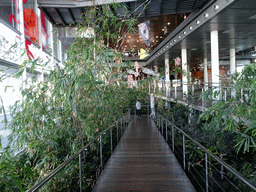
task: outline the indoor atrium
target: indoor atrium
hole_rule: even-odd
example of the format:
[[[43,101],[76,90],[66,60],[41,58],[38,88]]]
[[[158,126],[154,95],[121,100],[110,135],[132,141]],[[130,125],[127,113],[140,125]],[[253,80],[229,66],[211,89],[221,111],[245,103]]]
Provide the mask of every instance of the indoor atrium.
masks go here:
[[[256,28],[256,0],[0,0],[0,191],[95,191],[161,191],[182,192],[186,191],[243,192],[256,191]]]

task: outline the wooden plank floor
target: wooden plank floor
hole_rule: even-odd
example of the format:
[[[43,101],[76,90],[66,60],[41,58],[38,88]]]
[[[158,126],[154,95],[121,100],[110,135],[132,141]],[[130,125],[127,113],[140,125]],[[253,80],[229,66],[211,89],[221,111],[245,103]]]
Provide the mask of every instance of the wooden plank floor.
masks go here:
[[[172,152],[164,140],[164,139],[158,130],[153,121],[146,116],[142,116],[142,118],[133,118],[130,124],[105,167],[102,174],[99,178],[93,190],[94,192],[123,191],[165,191],[180,192],[195,191],[195,190]]]

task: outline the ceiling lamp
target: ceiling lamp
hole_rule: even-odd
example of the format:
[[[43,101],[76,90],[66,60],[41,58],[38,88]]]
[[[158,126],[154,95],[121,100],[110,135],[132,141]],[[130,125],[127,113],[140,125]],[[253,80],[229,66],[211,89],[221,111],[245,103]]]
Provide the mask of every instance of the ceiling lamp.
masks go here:
[[[219,9],[219,5],[215,5],[214,7],[214,11],[215,10]]]

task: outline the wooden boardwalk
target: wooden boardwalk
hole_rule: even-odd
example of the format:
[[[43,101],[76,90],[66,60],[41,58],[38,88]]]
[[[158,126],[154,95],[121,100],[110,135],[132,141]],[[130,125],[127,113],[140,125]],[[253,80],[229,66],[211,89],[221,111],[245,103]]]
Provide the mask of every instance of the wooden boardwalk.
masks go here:
[[[161,135],[153,121],[146,116],[142,116],[142,119],[133,118],[130,124],[105,167],[102,174],[99,178],[93,190],[95,192],[122,191],[165,191],[180,192],[195,191],[182,168],[176,159],[174,155],[166,143],[162,135]]]

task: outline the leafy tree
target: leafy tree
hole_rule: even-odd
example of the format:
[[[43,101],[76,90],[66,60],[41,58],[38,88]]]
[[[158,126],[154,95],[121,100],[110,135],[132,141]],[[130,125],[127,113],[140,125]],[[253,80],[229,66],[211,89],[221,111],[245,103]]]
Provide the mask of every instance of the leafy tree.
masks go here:
[[[256,76],[255,63],[252,63],[244,68],[240,76],[237,76],[234,83],[231,88],[231,93],[229,98],[226,102],[224,101],[220,101],[208,108],[208,110],[203,113],[200,118],[203,120],[206,120],[205,127],[206,130],[223,133],[227,131],[232,132],[237,134],[237,144],[234,146],[237,148],[237,152],[242,151],[244,152],[252,150],[254,151],[256,146],[255,143],[256,136],[255,134],[256,128],[255,124],[256,118],[256,112],[255,114],[256,104],[255,100],[256,86],[255,84],[256,80]],[[214,96],[214,89],[210,89],[203,93],[203,97],[205,99],[210,98],[219,96],[221,92],[217,92]]]
[[[125,113],[132,100],[139,94],[144,97],[146,89],[137,90],[135,93],[133,89],[128,89],[123,77],[123,69],[131,67],[129,62],[124,63],[121,52],[115,48],[121,45],[125,35],[135,31],[133,27],[137,22],[128,14],[121,18],[116,15],[119,4],[112,4],[110,5],[94,6],[87,10],[84,16],[85,23],[78,25],[78,35],[71,46],[67,53],[68,58],[63,69],[57,66],[55,70],[50,72],[47,77],[47,81],[39,83],[34,82],[32,85],[22,90],[23,100],[17,102],[12,107],[12,120],[9,125],[12,132],[9,138],[12,147],[19,149],[23,149],[22,155],[17,156],[19,160],[23,159],[24,166],[21,166],[18,160],[14,163],[10,160],[8,165],[18,176],[8,178],[13,183],[7,185],[8,179],[3,178],[4,185],[0,186],[1,191],[14,190],[18,188],[21,190],[31,187],[34,183],[42,178],[50,172],[78,150]],[[67,175],[77,175],[76,167],[72,169],[68,168],[59,177],[52,181],[52,185],[49,189],[56,187],[56,181],[65,181],[61,187],[68,187],[72,189],[73,179]],[[5,160],[4,155],[6,152],[1,155],[0,165],[4,165]],[[84,38],[85,32],[92,31],[90,38]],[[3,169],[2,170],[0,174],[4,174]],[[25,174],[25,170],[29,171]]]
[[[225,82],[232,88],[225,90],[228,91],[228,99],[223,99],[220,91],[215,91],[214,88],[210,89],[203,93],[202,97],[205,99],[216,97],[220,97],[222,100],[213,105],[200,115],[199,121],[204,122],[203,130],[209,133],[210,139],[214,141],[213,145],[217,146],[220,154],[226,154],[226,160],[236,169],[253,182],[256,182],[255,170],[254,163],[255,165],[256,146],[255,141],[256,143],[256,115],[255,111],[256,107],[256,83],[256,67],[254,62],[245,67],[240,76],[236,74],[232,77],[230,82]]]

